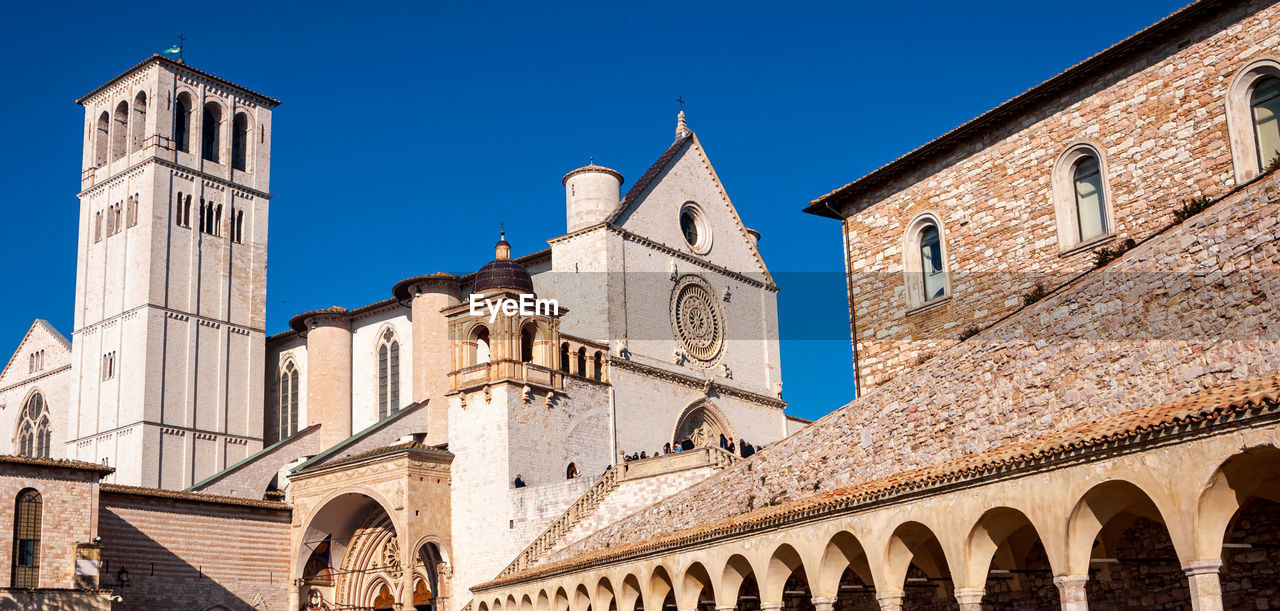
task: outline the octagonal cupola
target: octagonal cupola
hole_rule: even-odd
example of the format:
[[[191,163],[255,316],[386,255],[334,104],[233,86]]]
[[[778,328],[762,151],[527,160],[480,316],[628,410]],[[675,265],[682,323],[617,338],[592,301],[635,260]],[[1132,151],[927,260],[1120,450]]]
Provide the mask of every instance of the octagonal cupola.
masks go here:
[[[519,293],[534,294],[532,278],[524,266],[510,258],[511,246],[505,239],[505,231],[503,231],[499,241],[495,247],[495,259],[478,270],[474,279],[473,292],[480,293],[496,290],[506,290]]]

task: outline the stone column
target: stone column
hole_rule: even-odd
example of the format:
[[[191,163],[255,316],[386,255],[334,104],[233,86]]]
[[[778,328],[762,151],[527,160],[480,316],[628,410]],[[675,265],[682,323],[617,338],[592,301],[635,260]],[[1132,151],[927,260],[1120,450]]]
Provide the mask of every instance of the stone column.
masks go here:
[[[1219,611],[1223,609],[1219,571],[1223,563],[1219,559],[1187,562],[1181,566],[1188,578],[1190,590],[1192,607],[1193,611]]]
[[[780,611],[783,606],[783,602],[761,602],[760,607],[761,611]]]
[[[719,606],[715,607],[715,611],[737,611],[737,606],[736,605],[732,606]]]
[[[985,588],[955,588],[954,594],[961,611],[981,611],[982,607],[982,602],[985,592]]]
[[[881,611],[903,611],[903,603],[904,595],[900,590],[899,592],[887,593],[883,594],[877,593],[876,597],[880,607]]]
[[[1085,586],[1088,580],[1088,575],[1067,575],[1065,576],[1056,576],[1053,581],[1059,590],[1062,611],[1087,611],[1088,605]]]
[[[815,606],[815,611],[832,611],[837,598],[825,598],[813,597],[810,602]]]

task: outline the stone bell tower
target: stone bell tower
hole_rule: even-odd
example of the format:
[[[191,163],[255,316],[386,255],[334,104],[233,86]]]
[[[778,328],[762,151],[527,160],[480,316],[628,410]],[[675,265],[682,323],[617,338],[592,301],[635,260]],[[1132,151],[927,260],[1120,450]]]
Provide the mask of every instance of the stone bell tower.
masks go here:
[[[125,71],[77,101],[85,109],[73,344],[74,385],[69,408],[68,457],[115,466],[115,483],[182,489],[259,450],[262,442],[265,293],[272,109],[278,101],[158,54]]]

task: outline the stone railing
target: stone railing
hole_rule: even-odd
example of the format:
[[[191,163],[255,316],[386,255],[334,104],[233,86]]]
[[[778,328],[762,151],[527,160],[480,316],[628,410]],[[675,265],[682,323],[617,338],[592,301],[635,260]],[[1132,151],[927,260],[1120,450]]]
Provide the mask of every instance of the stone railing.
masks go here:
[[[658,456],[642,460],[619,463],[609,470],[559,517],[552,521],[544,531],[537,537],[500,573],[499,577],[516,573],[532,565],[546,554],[554,550],[558,542],[584,518],[594,512],[607,497],[624,481],[644,478],[703,467],[710,467],[717,470],[725,468],[737,460],[736,456],[718,448],[708,447],[688,451]]]

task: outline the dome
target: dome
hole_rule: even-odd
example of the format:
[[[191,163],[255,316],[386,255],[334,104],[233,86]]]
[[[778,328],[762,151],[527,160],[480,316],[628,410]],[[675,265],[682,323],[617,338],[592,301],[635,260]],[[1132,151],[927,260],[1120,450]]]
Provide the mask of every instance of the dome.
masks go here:
[[[510,244],[505,241],[505,231],[495,248],[496,259],[486,264],[476,273],[472,291],[478,293],[484,291],[496,289],[505,289],[523,293],[534,293],[532,278],[523,265],[510,259]]]

